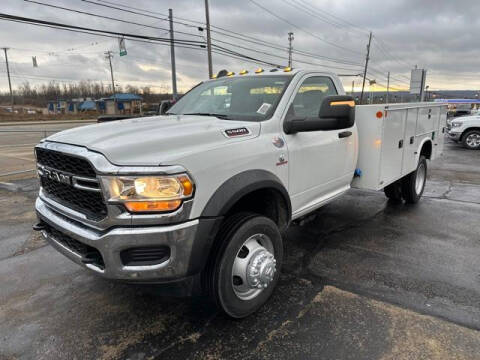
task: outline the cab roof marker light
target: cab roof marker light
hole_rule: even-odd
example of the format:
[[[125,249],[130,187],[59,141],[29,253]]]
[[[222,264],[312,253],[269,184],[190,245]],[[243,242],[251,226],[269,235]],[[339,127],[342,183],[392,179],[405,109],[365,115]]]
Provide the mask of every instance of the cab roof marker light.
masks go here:
[[[282,70],[285,72],[291,72],[292,70],[292,68],[290,67],[286,67]]]
[[[233,72],[228,72],[227,75],[228,76],[230,77],[235,75],[235,73]]]
[[[211,79],[216,79],[217,77],[217,75],[215,74],[211,76]]]
[[[239,75],[244,75],[248,73],[248,71],[244,69],[245,70],[241,70],[239,73]]]
[[[258,74],[264,72],[264,69],[263,68],[259,68],[255,70],[255,73]]]

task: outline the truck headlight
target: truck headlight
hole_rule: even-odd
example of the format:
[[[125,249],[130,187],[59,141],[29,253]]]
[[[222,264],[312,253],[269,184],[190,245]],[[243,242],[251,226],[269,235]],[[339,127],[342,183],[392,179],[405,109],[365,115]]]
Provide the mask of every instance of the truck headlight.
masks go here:
[[[463,123],[461,122],[453,122],[451,123],[452,127],[461,127]]]
[[[192,197],[194,190],[194,184],[186,173],[181,175],[163,176],[110,176],[102,178],[103,183],[106,190],[109,203],[121,203],[131,212],[166,212],[173,211],[179,208],[184,200]]]

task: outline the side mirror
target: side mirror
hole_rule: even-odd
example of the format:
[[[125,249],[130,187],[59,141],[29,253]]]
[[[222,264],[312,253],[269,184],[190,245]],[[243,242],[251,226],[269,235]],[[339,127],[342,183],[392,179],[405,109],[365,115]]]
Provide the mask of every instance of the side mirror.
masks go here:
[[[174,101],[172,100],[162,100],[159,106],[158,110],[158,114],[161,115],[165,115],[165,114],[171,107],[174,103]]]
[[[329,127],[323,130],[330,130],[346,128],[353,126],[354,122],[354,117],[355,113],[354,109],[355,105],[355,102],[352,96],[340,95],[336,96],[329,96],[324,99],[321,105],[319,113],[319,118],[330,121],[331,120],[336,120],[336,125],[332,124],[333,128],[329,129]]]
[[[353,97],[342,95],[326,96],[320,105],[319,116],[316,118],[306,118],[296,119],[294,118],[284,123],[284,130],[286,134],[291,134],[299,132],[342,129],[351,127],[354,123],[354,109],[355,103]]]

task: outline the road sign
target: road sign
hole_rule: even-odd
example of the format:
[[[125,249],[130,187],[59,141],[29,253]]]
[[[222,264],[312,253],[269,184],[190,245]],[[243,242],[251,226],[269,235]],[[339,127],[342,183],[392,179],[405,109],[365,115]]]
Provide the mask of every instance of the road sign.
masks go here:
[[[124,38],[120,38],[119,41],[119,49],[120,53],[119,54],[120,56],[124,56],[127,55],[126,45],[125,44],[125,40]]]

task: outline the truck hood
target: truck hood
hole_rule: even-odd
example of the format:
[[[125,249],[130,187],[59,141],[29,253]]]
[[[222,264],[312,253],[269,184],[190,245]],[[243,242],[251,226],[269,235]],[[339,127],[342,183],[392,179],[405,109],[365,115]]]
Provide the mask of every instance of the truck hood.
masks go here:
[[[451,120],[451,122],[456,121],[454,122],[471,123],[480,123],[480,115],[471,115],[467,116],[464,116],[456,117]]]
[[[115,165],[128,166],[148,166],[181,164],[181,159],[191,154],[209,150],[213,148],[224,146],[231,142],[245,141],[257,137],[260,132],[260,123],[242,121],[222,120],[215,117],[188,115],[173,115],[169,116],[158,116],[115,121],[80,127],[67,130],[55,134],[45,139],[49,141],[82,146],[105,155],[107,159]]]

